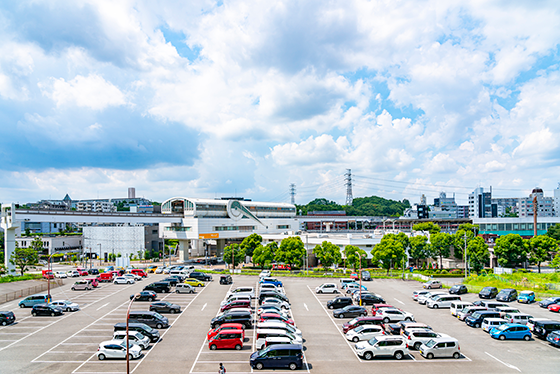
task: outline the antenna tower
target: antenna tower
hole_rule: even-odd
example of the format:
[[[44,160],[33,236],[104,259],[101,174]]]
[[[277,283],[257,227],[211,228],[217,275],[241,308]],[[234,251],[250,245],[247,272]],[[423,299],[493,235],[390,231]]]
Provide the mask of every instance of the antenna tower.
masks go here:
[[[290,183],[290,190],[291,200],[291,204],[295,205],[296,186],[296,185],[292,183],[291,185]]]
[[[352,186],[352,182],[351,169],[347,169],[346,173],[345,174],[345,183],[347,190],[346,200],[346,204],[347,206],[351,206],[353,202]]]

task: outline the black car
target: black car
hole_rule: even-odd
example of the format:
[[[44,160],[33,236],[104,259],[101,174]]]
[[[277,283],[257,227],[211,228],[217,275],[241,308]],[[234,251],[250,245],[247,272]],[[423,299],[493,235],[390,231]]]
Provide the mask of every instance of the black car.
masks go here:
[[[376,295],[371,294],[367,293],[362,293],[361,298],[362,301],[361,305],[367,305],[382,304],[386,304],[386,301],[382,298]],[[360,305],[360,297],[358,296],[356,300],[356,304]]]
[[[481,310],[483,311],[478,311],[474,312],[469,316],[465,318],[465,323],[469,326],[476,328],[480,328],[482,323],[484,319],[489,318],[500,318],[500,312],[488,310]]]
[[[157,296],[156,292],[152,291],[142,291],[140,292],[139,292],[135,299],[135,301],[155,301],[157,297]],[[136,295],[131,295],[130,297],[131,301],[135,296]]]
[[[495,287],[484,287],[479,293],[479,297],[482,298],[487,299],[491,299],[495,297],[498,293],[498,289]]]
[[[361,273],[362,282],[363,281],[371,281],[372,279],[369,271],[363,270]]]
[[[88,269],[88,274],[93,275],[98,275],[100,274],[99,270],[95,268],[90,268],[92,269]]]
[[[153,291],[157,293],[163,293],[170,292],[171,288],[170,284],[167,282],[154,282],[144,287],[143,291]]]
[[[365,307],[359,306],[350,305],[345,307],[341,309],[334,310],[332,315],[336,318],[350,318],[363,316],[367,316],[367,311]]]
[[[181,281],[178,278],[174,277],[169,277],[159,281],[162,282],[166,282],[172,287],[176,286]]]
[[[200,272],[192,272],[189,276],[189,278],[193,278],[202,281],[212,281],[213,277],[209,274],[204,273]]]
[[[543,300],[538,303],[540,307],[544,308],[548,308],[548,306],[552,304],[556,304],[560,303],[560,297],[550,297],[548,298]]]
[[[160,338],[159,331],[143,323],[129,323],[128,326],[129,331],[138,331],[143,335],[148,337],[152,342],[157,342]],[[126,323],[118,323],[114,325],[114,332],[121,331],[126,331],[127,325]]]
[[[51,316],[64,315],[63,310],[59,307],[51,305],[44,303],[40,304],[37,304],[33,306],[31,314],[34,316],[44,315],[45,316]]]
[[[350,305],[353,305],[352,299],[349,297],[336,297],[336,298],[327,302],[327,307],[330,309],[340,309]]]
[[[546,339],[548,335],[553,331],[560,330],[560,321],[550,320],[543,320],[539,321],[534,321],[532,333],[536,336],[542,339]]]
[[[0,311],[0,324],[3,326],[5,326],[9,324],[14,323],[16,319],[14,313],[10,311]]]
[[[513,289],[502,289],[496,296],[496,300],[499,301],[509,302],[517,300],[517,290]]]
[[[466,286],[461,284],[459,285],[455,285],[450,288],[449,293],[452,294],[457,294],[459,295],[468,293],[468,290]]]
[[[150,311],[154,311],[160,313],[167,313],[167,312],[172,314],[181,312],[181,308],[179,305],[173,304],[167,301],[157,301],[159,302],[154,302],[150,305],[149,309]]]
[[[156,312],[152,311],[131,311],[129,314],[129,323],[142,323],[154,328],[160,329],[169,327],[169,323],[168,318],[163,316]]]
[[[267,291],[269,290],[260,292],[259,297],[259,305],[261,305],[263,300],[266,298],[272,297],[289,303],[289,299],[284,295],[278,292],[274,291]]]
[[[221,274],[219,283],[222,285],[229,285],[233,283],[233,280],[231,276],[229,275],[222,275]]]
[[[238,323],[243,324],[247,328],[251,328],[253,319],[251,313],[248,311],[242,311],[230,310],[230,311],[222,315],[216,317],[211,320],[211,326],[213,329],[225,323]]]

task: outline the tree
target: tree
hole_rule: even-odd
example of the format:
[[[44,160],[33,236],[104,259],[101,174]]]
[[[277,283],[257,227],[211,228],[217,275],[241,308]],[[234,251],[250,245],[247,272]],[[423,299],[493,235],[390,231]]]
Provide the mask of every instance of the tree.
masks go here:
[[[9,260],[11,264],[19,268],[22,276],[23,276],[28,266],[35,264],[38,260],[38,254],[36,250],[32,247],[26,248],[21,248],[17,245]]]
[[[482,270],[484,266],[488,261],[490,257],[488,246],[482,237],[476,237],[469,241],[466,249],[467,253],[467,260],[470,267],[474,269],[474,271],[478,273]]]
[[[529,241],[529,257],[530,261],[537,264],[539,274],[541,271],[541,263],[550,259],[551,257],[551,253],[555,251],[558,247],[557,241],[551,237],[546,235],[541,235],[533,237]]]
[[[553,226],[549,227],[549,228],[547,231],[546,235],[549,236],[558,241],[560,241],[560,223],[559,225],[558,223]]]
[[[362,268],[367,266],[367,254],[364,250],[352,245],[347,245],[344,250],[344,252],[346,259],[346,266],[351,265],[356,272],[360,267],[360,261]]]
[[[552,267],[557,271],[560,269],[560,252],[558,252],[551,262],[550,265]]]
[[[241,246],[245,251],[246,256],[252,257],[255,249],[256,248],[262,243],[262,236],[259,235],[255,233],[253,233],[246,238],[242,241]]]
[[[305,254],[305,247],[303,242],[300,237],[289,237],[282,240],[279,248],[276,250],[274,258],[277,262],[281,262],[291,265],[301,266],[303,262],[303,258]]]
[[[440,269],[444,267],[442,261],[443,257],[449,257],[450,253],[450,247],[453,243],[453,239],[452,235],[445,233],[435,233],[430,235],[431,252],[431,256],[435,258],[435,256],[439,257],[440,261]]]
[[[469,243],[476,235],[473,230],[461,228],[462,226],[471,224],[463,224],[453,236],[454,256],[455,258],[462,259],[464,254],[465,244],[467,247]]]
[[[234,243],[224,248],[224,253],[223,258],[226,263],[231,265],[232,261],[233,256],[233,268],[237,267],[241,263],[245,260],[245,252],[238,243]]]
[[[418,223],[414,225],[413,226],[413,231],[426,231],[430,233],[431,234],[439,233],[441,231],[441,227],[438,225],[432,222],[421,222],[423,223]]]
[[[4,230],[0,230],[0,265],[4,265],[4,259],[5,261],[4,252],[5,249],[4,244]]]
[[[372,251],[372,256],[375,261],[379,261],[382,263],[382,267],[387,270],[388,275],[390,268],[396,264],[401,264],[406,255],[405,251],[401,242],[396,239],[391,237],[387,238],[384,237],[379,244],[375,245]]]
[[[342,258],[341,253],[339,247],[327,241],[323,241],[321,245],[317,245],[313,250],[313,252],[321,263],[324,269],[333,265],[333,264],[337,264],[341,262]]]
[[[418,260],[424,260],[430,256],[430,250],[427,236],[420,235],[416,236],[410,238],[410,257],[415,260],[417,267],[418,265]]]
[[[253,253],[252,260],[253,263],[261,266],[261,271],[266,266],[270,264],[274,258],[274,252],[277,248],[276,242],[272,242],[264,246],[260,244],[256,247]]]
[[[498,262],[501,266],[505,266],[509,264],[515,266],[526,261],[527,261],[528,247],[522,237],[518,234],[508,234],[500,237],[496,240],[494,248],[494,254],[498,257]]]

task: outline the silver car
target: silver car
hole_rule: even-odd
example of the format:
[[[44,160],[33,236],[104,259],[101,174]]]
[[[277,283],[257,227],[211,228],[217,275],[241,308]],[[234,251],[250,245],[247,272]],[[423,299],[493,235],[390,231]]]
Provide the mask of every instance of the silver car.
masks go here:
[[[129,331],[128,335],[129,337],[129,342],[131,342],[139,345],[142,349],[146,349],[149,347],[150,343],[150,339],[139,332],[137,331]],[[126,339],[126,331],[116,331],[118,332],[114,332],[113,339],[114,340],[125,341]]]
[[[121,340],[109,340],[101,343],[97,352],[97,356],[99,360],[103,360],[107,358],[126,359],[126,345],[125,341]],[[129,358],[133,359],[140,357],[142,350],[139,345],[130,342],[129,347]]]
[[[79,305],[68,300],[57,300],[50,303],[52,305],[59,307],[63,310],[68,312],[73,311],[78,311],[79,309]]]

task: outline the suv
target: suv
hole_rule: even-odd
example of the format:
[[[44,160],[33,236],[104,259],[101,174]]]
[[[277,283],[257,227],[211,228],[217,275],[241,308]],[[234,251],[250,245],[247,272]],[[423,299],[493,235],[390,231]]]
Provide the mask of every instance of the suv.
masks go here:
[[[423,284],[423,288],[428,289],[438,289],[442,288],[442,284],[441,281],[437,280],[429,280],[429,281]]]
[[[91,290],[93,287],[91,283],[86,280],[79,280],[78,282],[77,280],[71,288],[73,291],[80,290]]]
[[[491,299],[495,297],[498,293],[498,289],[495,287],[484,287],[479,293],[479,298]]]
[[[354,294],[354,299],[358,305],[369,305],[380,304],[384,304],[386,303],[384,299],[381,296],[368,293],[362,293],[361,296],[361,304],[360,301],[360,293],[356,292],[355,296]]]
[[[129,334],[131,330],[132,331],[136,331],[149,338],[152,342],[156,342],[160,339],[160,335],[158,330],[154,329],[147,325],[143,323],[129,323],[128,326]],[[126,331],[127,327],[127,323],[118,323],[114,325],[114,332],[121,331]]]
[[[316,286],[315,292],[319,294],[324,293],[337,293],[339,292],[336,284],[332,283],[325,283],[321,285],[317,287]]]
[[[157,294],[153,291],[142,291],[137,294],[129,296],[132,301],[133,297],[135,301],[155,301],[157,297]]]
[[[278,368],[287,367],[292,370],[301,369],[303,365],[303,349],[302,345],[296,344],[273,344],[262,350],[252,353],[250,357],[250,367],[261,371],[265,367],[269,367]]]
[[[190,272],[189,278],[193,278],[202,281],[212,281],[213,277],[209,274],[204,273],[200,272],[192,272],[191,274]]]
[[[517,300],[517,290],[513,289],[503,289],[497,294],[496,299],[498,301],[502,301],[509,302]]]
[[[349,297],[336,297],[336,298],[327,302],[327,308],[330,309],[339,309],[349,305],[353,305],[352,299]]]
[[[250,312],[245,310],[241,310],[237,311],[232,309],[231,311],[216,317],[211,320],[211,326],[213,329],[225,323],[239,323],[245,326],[245,328],[252,328],[252,322],[253,318]]]
[[[487,310],[483,310],[481,311],[477,311],[475,312],[471,315],[466,318],[465,321],[467,325],[476,328],[480,328],[484,319],[489,318],[500,318],[500,313],[496,311]]]
[[[131,311],[129,314],[129,323],[140,323],[145,324],[151,327],[156,327],[154,328],[160,329],[169,327],[168,321],[167,317],[165,317],[156,312],[150,311]]]
[[[14,313],[10,311],[0,311],[0,324],[3,326],[5,326],[9,324],[14,323],[16,319]]]
[[[222,275],[221,274],[219,283],[222,285],[226,285],[233,284],[233,280],[231,276],[232,275]]]
[[[153,291],[157,293],[166,293],[170,292],[171,287],[169,283],[167,282],[154,282],[144,287],[143,291]]]
[[[367,360],[371,360],[375,357],[382,356],[391,356],[400,361],[404,356],[409,354],[404,338],[399,336],[380,336],[371,339],[368,341],[360,342],[355,344],[356,352],[359,356]]]
[[[534,335],[542,339],[546,339],[551,332],[556,330],[560,330],[560,321],[550,320],[544,321],[534,321],[533,328],[531,329]]]
[[[410,321],[414,320],[413,314],[396,309],[382,309],[375,314],[382,318],[385,323],[403,321],[401,320]]]
[[[407,348],[413,348],[419,351],[422,344],[427,342],[432,339],[441,337],[446,335],[436,333],[430,329],[420,328],[413,328],[409,329],[404,329],[403,336],[406,340]]]
[[[461,295],[459,294],[464,294],[468,293],[468,290],[466,286],[462,284],[457,284],[459,285],[454,285],[449,289],[449,293],[452,294],[456,294]]]

